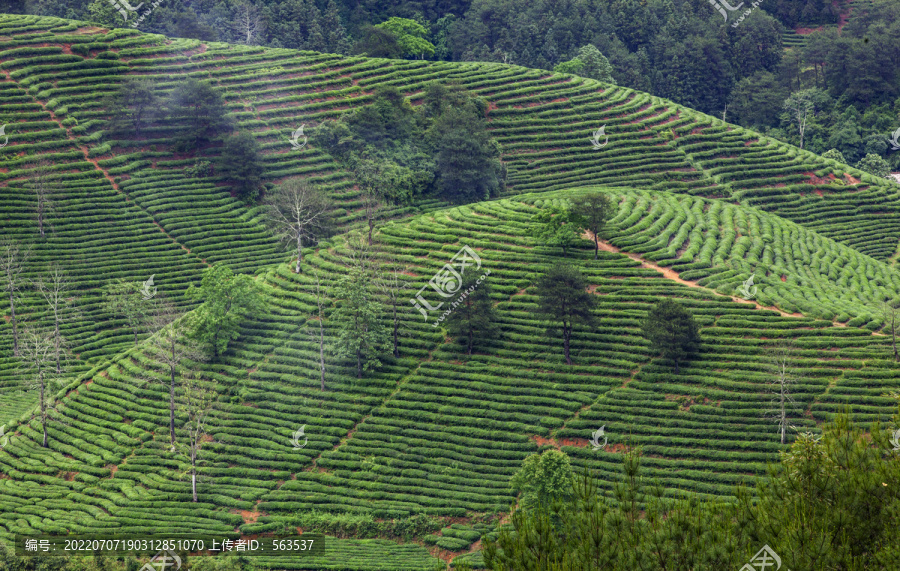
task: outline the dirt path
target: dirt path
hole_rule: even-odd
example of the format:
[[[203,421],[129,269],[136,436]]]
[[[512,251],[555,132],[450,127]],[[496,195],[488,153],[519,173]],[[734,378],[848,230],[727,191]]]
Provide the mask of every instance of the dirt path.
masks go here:
[[[806,316],[800,313],[788,313],[774,306],[764,306],[757,302],[752,300],[747,300],[737,296],[728,296],[717,291],[698,284],[697,282],[681,279],[679,274],[670,268],[665,268],[644,259],[637,254],[625,252],[605,241],[599,240],[599,249],[608,252],[617,253],[625,255],[631,259],[640,263],[641,267],[654,270],[660,273],[665,277],[675,282],[688,287],[698,288],[721,297],[727,297],[736,302],[754,305],[757,309],[775,311],[785,317],[802,318]],[[833,326],[838,327],[848,327],[845,323],[832,321]],[[582,237],[589,240],[593,240],[593,235],[586,231]],[[884,334],[872,332],[872,335],[883,336]]]

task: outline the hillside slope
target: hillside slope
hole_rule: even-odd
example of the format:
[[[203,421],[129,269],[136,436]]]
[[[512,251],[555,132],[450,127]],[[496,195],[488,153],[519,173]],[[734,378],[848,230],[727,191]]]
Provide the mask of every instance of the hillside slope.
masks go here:
[[[0,454],[0,539],[16,533],[145,529],[249,533],[294,526],[310,508],[384,518],[424,513],[465,524],[507,510],[514,497],[508,479],[526,456],[545,446],[559,446],[599,476],[606,493],[618,481],[622,446],[644,446],[647,470],[673,494],[677,490],[728,498],[736,483],[751,483],[783,447],[764,413],[769,407],[763,364],[775,338],[797,339],[804,379],[796,388],[798,430],[812,429],[849,403],[859,420],[888,420],[896,403],[884,395],[900,378],[886,337],[878,335],[880,301],[900,293],[900,276],[891,264],[900,243],[900,187],[647,94],[572,76],[497,64],[384,60],[181,40],[49,18],[0,16],[0,118],[10,142],[0,150],[0,233],[32,247],[25,274],[34,279],[55,260],[73,277],[75,306],[64,331],[73,353],[59,410],[67,424],[52,424],[50,451],[40,448],[39,423],[30,418],[35,394],[20,392],[22,378],[9,348],[7,319],[0,321],[0,421],[14,436]],[[212,80],[239,125],[254,132],[265,153],[267,185],[294,175],[308,177],[338,201],[343,228],[352,229],[363,216],[356,182],[331,157],[310,145],[295,151],[287,141],[293,131],[369,103],[375,86],[393,84],[417,104],[428,81],[457,81],[489,102],[487,119],[510,172],[504,199],[451,208],[434,200],[387,209],[377,238],[384,252],[411,264],[412,295],[464,245],[476,249],[490,273],[503,335],[469,359],[409,306],[401,355],[361,382],[350,365],[330,357],[326,391],[318,390],[317,349],[305,327],[313,312],[314,267],[329,287],[344,273],[345,234],[304,256],[305,271],[296,275],[262,224],[259,210],[239,204],[217,176],[191,177],[185,169],[217,157],[217,147],[199,149],[195,157],[176,153],[162,130],[128,142],[105,136],[102,98],[130,75],[147,75],[163,95],[185,76]],[[161,291],[177,297],[215,262],[255,276],[265,293],[268,312],[244,323],[240,339],[204,373],[221,389],[196,505],[181,460],[167,452],[167,403],[162,389],[145,378],[159,373],[159,362],[122,322],[100,310],[99,288],[117,276],[140,282],[152,275]],[[528,238],[529,219],[539,205],[598,189],[617,197],[619,209],[598,262],[587,242],[570,256],[588,276],[600,303],[598,327],[578,334],[570,368],[536,317],[532,282],[561,256]],[[703,353],[678,375],[652,355],[638,330],[639,319],[659,297],[676,297],[692,309],[703,328]],[[304,568],[423,569],[447,554],[432,546],[346,539]],[[39,238],[25,178],[39,158],[50,159],[62,177],[46,238]],[[34,292],[26,291],[19,313],[29,320],[47,319]],[[751,273],[759,288],[753,303],[732,296]],[[594,452],[586,439],[604,425],[611,447]],[[293,451],[290,437],[303,424],[310,443]],[[595,149],[589,138],[603,125],[609,142]],[[276,568],[301,568],[297,562],[272,560]]]
[[[715,290],[661,272],[644,247],[631,253],[604,251],[596,262],[588,240],[569,257],[584,270],[599,301],[597,328],[576,334],[571,368],[561,359],[558,343],[544,334],[531,284],[544,269],[561,261],[559,252],[537,246],[527,233],[536,206],[593,189],[530,195],[454,208],[383,226],[377,238],[383,252],[409,262],[412,287],[422,285],[465,244],[475,250],[488,270],[503,335],[469,358],[410,307],[402,317],[411,334],[402,340],[401,356],[362,381],[355,378],[355,365],[329,358],[326,391],[318,389],[317,344],[305,325],[313,326],[315,269],[327,288],[345,272],[343,236],[310,254],[300,275],[284,263],[259,274],[269,312],[244,324],[241,337],[205,374],[220,386],[212,440],[205,446],[199,504],[190,503],[190,482],[183,479],[184,461],[168,452],[165,389],[146,380],[147,372],[162,370],[144,344],[116,359],[115,364],[78,384],[59,405],[65,424],[52,424],[50,451],[40,448],[39,423],[19,424],[9,445],[0,454],[3,535],[50,530],[90,531],[153,528],[251,533],[297,525],[297,515],[312,509],[396,518],[421,513],[458,519],[505,511],[514,497],[507,481],[524,458],[544,446],[562,446],[576,465],[590,467],[608,493],[619,479],[622,446],[644,446],[648,476],[657,478],[669,490],[729,497],[735,484],[753,482],[782,448],[773,424],[763,416],[769,406],[764,365],[775,338],[795,339],[801,350],[795,363],[805,374],[794,390],[798,406],[791,419],[798,430],[810,430],[849,403],[860,420],[887,420],[896,404],[883,393],[900,385],[900,367],[892,361],[888,339],[867,330],[765,309]],[[852,259],[890,275],[888,266],[769,214],[713,200],[626,189],[603,189],[620,203],[605,250],[640,241],[639,225],[652,237],[658,209],[726,214],[780,230],[762,255],[788,252],[798,236],[833,254],[834,260],[792,259],[793,267],[812,272],[807,279],[829,292],[828,274]],[[649,305],[662,297],[679,298],[698,318],[704,340],[702,353],[678,374],[651,354],[638,326]],[[774,299],[799,299],[807,285],[781,281],[784,290],[762,284],[761,293]],[[741,243],[721,250],[707,274],[723,273]],[[610,447],[596,452],[587,444],[591,433],[604,424]],[[291,435],[303,424],[309,442],[302,450],[292,450]],[[865,293],[844,290],[840,304],[861,305]],[[682,233],[687,249],[711,235]],[[353,569],[384,569],[372,560]]]
[[[457,81],[489,102],[488,120],[492,133],[503,145],[511,193],[549,190],[587,184],[638,186],[757,205],[884,261],[895,255],[900,237],[900,187],[649,95],[576,77],[506,65],[384,60],[171,39],[127,29],[107,30],[61,19],[3,15],[0,19],[0,66],[5,76],[0,93],[0,111],[10,141],[0,155],[0,219],[6,220],[4,234],[35,246],[26,272],[35,278],[52,261],[71,257],[97,260],[97,253],[82,249],[109,247],[112,238],[74,244],[72,238],[89,231],[84,222],[130,235],[141,252],[126,266],[116,260],[126,251],[110,252],[90,270],[72,265],[81,311],[66,331],[77,359],[70,370],[79,373],[118,353],[127,334],[110,331],[121,324],[99,310],[97,288],[117,276],[143,281],[152,275],[163,290],[174,294],[196,280],[203,265],[225,261],[235,270],[251,273],[283,258],[259,221],[259,212],[236,203],[216,176],[192,177],[184,170],[202,160],[216,160],[217,148],[200,149],[195,157],[175,154],[167,132],[150,132],[136,140],[110,140],[103,135],[103,96],[114,91],[127,75],[149,77],[162,95],[185,76],[212,80],[239,126],[255,133],[265,153],[266,180],[270,185],[290,176],[305,176],[324,187],[343,206],[342,223],[351,224],[361,216],[361,203],[353,179],[328,156],[310,145],[297,152],[287,142],[297,125],[310,126],[371,101],[373,87],[395,85],[415,102],[429,80]],[[35,200],[21,189],[38,156],[52,161],[65,180],[50,221],[58,231],[38,240],[34,220]],[[0,360],[0,395],[19,383],[11,361]],[[89,184],[91,196],[128,204],[128,209],[114,207],[118,220],[103,215],[111,210],[84,199]],[[0,422],[22,411],[29,401],[8,398],[0,408]],[[386,209],[384,217],[402,216],[441,205],[430,200],[413,207]],[[588,142],[592,132],[604,125],[610,142],[598,150]],[[23,314],[39,306],[38,299],[25,297]],[[154,224],[161,235],[146,234]]]

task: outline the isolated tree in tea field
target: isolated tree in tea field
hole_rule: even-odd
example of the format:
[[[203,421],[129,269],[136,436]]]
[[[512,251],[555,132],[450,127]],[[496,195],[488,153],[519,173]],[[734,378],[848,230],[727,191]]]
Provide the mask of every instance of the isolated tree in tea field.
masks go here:
[[[546,246],[562,248],[564,258],[569,248],[578,244],[585,229],[586,220],[577,209],[554,205],[545,205],[531,219],[532,225],[531,234],[538,242]]]
[[[596,297],[587,291],[588,284],[579,269],[567,264],[556,264],[536,282],[536,292],[538,297],[539,313],[552,324],[547,330],[552,333],[561,332],[564,344],[564,354],[567,364],[571,365],[570,344],[575,325],[590,325],[595,321],[592,311],[596,304]]]
[[[212,86],[209,81],[201,81],[191,78],[177,84],[167,101],[170,120],[180,127],[176,148],[183,151],[196,150],[201,144],[206,143],[223,133],[231,130],[232,125],[225,113],[225,104],[221,96]]]
[[[358,162],[354,173],[361,191],[360,197],[364,207],[366,220],[368,227],[368,245],[373,246],[374,232],[377,216],[383,205],[383,198],[379,184],[383,165],[377,161],[363,160]]]
[[[297,259],[294,273],[300,273],[303,245],[312,245],[319,239],[331,233],[333,226],[330,214],[334,206],[325,193],[302,178],[290,178],[274,189],[265,199],[265,203],[268,207],[267,214],[267,221],[274,234],[284,243],[296,247]]]
[[[61,334],[61,324],[72,316],[70,307],[73,299],[71,280],[57,264],[51,264],[48,272],[36,282],[37,289],[45,301],[53,321],[54,359],[57,374],[61,374],[61,350],[64,344],[64,340]]]
[[[225,138],[219,163],[219,171],[231,185],[237,197],[246,202],[253,202],[258,198],[263,172],[259,146],[254,136],[247,131],[242,130]]]
[[[0,287],[7,295],[10,311],[10,322],[12,331],[13,353],[15,357],[19,357],[18,334],[18,326],[16,314],[16,306],[20,298],[20,291],[27,281],[22,275],[25,263],[29,256],[29,252],[22,249],[17,242],[10,240],[0,240]]]
[[[511,487],[520,493],[520,508],[525,509],[531,509],[541,506],[548,507],[555,501],[567,501],[572,497],[573,473],[569,457],[564,453],[558,450],[546,450],[541,455],[533,454],[525,458],[521,467],[514,475],[511,480]]]
[[[230,342],[238,337],[241,321],[249,315],[258,315],[265,307],[253,278],[246,275],[235,275],[228,266],[220,264],[205,269],[199,287],[191,285],[185,295],[202,303],[189,317],[192,337],[211,346],[215,357],[224,352]]]
[[[393,348],[393,357],[399,357],[399,337],[408,333],[401,317],[404,309],[408,307],[404,302],[403,293],[410,285],[410,281],[406,273],[409,269],[399,259],[389,256],[377,270],[376,283],[383,301],[390,315],[390,332]]]
[[[340,356],[355,358],[357,367],[357,378],[361,378],[364,371],[368,371],[381,365],[380,356],[390,349],[390,335],[382,317],[384,308],[375,295],[372,272],[362,265],[351,265],[349,272],[338,281],[334,291],[334,299],[338,302],[330,320],[335,324],[336,336],[334,343],[336,353]]]
[[[446,324],[450,335],[456,338],[458,342],[465,346],[468,354],[472,354],[473,347],[479,342],[490,339],[498,334],[499,328],[496,324],[496,315],[490,295],[491,289],[487,278],[478,283],[480,276],[476,273],[471,272],[463,274],[461,285],[455,300],[460,300],[458,304],[446,318]]]
[[[577,215],[579,219],[575,226],[582,226],[592,234],[595,246],[595,254],[594,259],[598,259],[600,237],[607,222],[615,213],[615,205],[610,199],[608,195],[599,193],[582,197],[574,201],[572,211]]]
[[[786,430],[791,427],[789,415],[796,405],[792,395],[792,388],[800,377],[793,362],[797,348],[793,340],[780,340],[771,348],[767,349],[768,365],[771,380],[767,383],[768,391],[771,396],[771,408],[766,411],[766,415],[773,419],[777,424],[781,439],[781,444],[785,444]]]
[[[198,502],[197,487],[197,467],[200,461],[199,457],[204,443],[208,434],[210,415],[213,404],[216,400],[217,394],[214,383],[199,378],[194,371],[184,376],[182,387],[182,400],[179,406],[182,413],[188,418],[183,428],[187,433],[188,439],[187,443],[182,445],[182,452],[188,459],[191,465],[190,472],[191,477],[193,502]]]
[[[55,384],[53,378],[54,349],[55,345],[53,334],[30,324],[23,327],[20,357],[24,368],[32,379],[27,388],[33,390],[39,390],[39,408],[43,433],[43,440],[42,447],[47,448],[48,444],[47,424],[54,399]]]
[[[675,372],[679,372],[679,364],[699,350],[701,340],[698,327],[692,315],[680,303],[668,299],[664,299],[651,307],[641,325],[643,335],[651,344],[652,351],[660,353],[663,358],[673,361],[675,368]]]
[[[138,282],[131,282],[121,278],[117,278],[102,288],[102,307],[105,312],[124,319],[133,333],[135,345],[138,341],[138,334],[145,326],[148,313],[150,309],[148,302],[143,297],[141,293],[142,284]]]
[[[128,77],[112,95],[106,97],[103,102],[111,117],[108,125],[108,129],[112,135],[130,134],[136,137],[140,137],[143,129],[147,127],[158,113],[162,102],[154,91],[154,83],[148,79],[141,77]]]
[[[57,191],[59,185],[52,171],[52,163],[45,159],[39,161],[37,165],[28,171],[24,185],[33,195],[35,199],[35,214],[41,239],[45,237],[45,226],[48,214],[54,210],[53,194]]]
[[[882,178],[891,180],[890,165],[880,156],[874,153],[867,153],[855,166],[859,169],[879,178]]]
[[[149,341],[156,360],[162,364],[169,379],[157,380],[163,384],[168,384],[170,417],[169,422],[171,447],[174,452],[176,442],[175,431],[176,388],[179,369],[190,369],[198,363],[206,360],[206,355],[193,339],[189,337],[190,330],[183,313],[180,313],[171,301],[161,295],[154,298],[154,305],[150,318],[151,329],[154,333]]]

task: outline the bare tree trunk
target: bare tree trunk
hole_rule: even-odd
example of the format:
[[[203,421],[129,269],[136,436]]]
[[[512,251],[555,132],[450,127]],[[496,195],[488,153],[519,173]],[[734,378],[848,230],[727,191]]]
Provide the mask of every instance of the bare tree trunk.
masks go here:
[[[40,387],[40,406],[42,421],[43,439],[42,448],[48,448],[47,419],[45,396],[45,385],[43,368],[39,366],[39,371],[38,371]]]
[[[321,390],[325,391],[325,372],[324,349],[324,330],[321,317],[319,321],[320,327],[320,338],[319,342],[320,354],[320,363],[321,385]]]
[[[567,323],[563,323],[564,347],[564,351],[565,357],[567,364],[571,366],[573,364],[570,355],[570,348],[571,326]]]
[[[54,332],[56,372],[57,374],[61,374],[60,355],[60,337],[59,318],[57,312],[55,312],[55,327]]]
[[[599,239],[596,232],[594,232],[595,252],[594,260],[598,260],[599,248]]]
[[[18,338],[18,334],[16,318],[15,311],[15,305],[13,292],[14,291],[10,290],[9,300],[10,304],[11,321],[13,333],[13,353],[15,357],[19,357]]]
[[[192,490],[193,502],[198,502],[197,488],[196,455],[196,451],[192,450],[191,458],[192,466],[191,472],[192,484]]]
[[[172,372],[170,387],[170,436],[171,444],[174,450],[175,443],[174,420],[174,401],[175,379],[174,368]]]
[[[357,378],[361,378],[362,376],[361,354],[361,350],[357,348],[356,352],[357,362],[357,371],[358,373]]]
[[[302,236],[298,231],[297,238],[297,248],[298,258],[295,269],[295,273],[300,273],[301,264],[302,260]]]

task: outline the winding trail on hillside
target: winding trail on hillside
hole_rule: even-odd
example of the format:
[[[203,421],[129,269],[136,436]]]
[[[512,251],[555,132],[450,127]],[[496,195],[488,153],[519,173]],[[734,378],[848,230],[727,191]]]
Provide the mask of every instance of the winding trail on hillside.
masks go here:
[[[701,285],[695,281],[682,279],[676,271],[658,265],[643,258],[637,254],[626,252],[604,240],[598,240],[599,248],[604,251],[614,253],[622,254],[639,263],[644,268],[655,270],[668,279],[685,286],[704,290],[717,296],[729,298],[736,302],[754,305],[757,309],[774,311],[785,317],[802,318],[807,317],[800,313],[788,313],[774,306],[765,306],[753,300],[749,300],[736,296],[727,295]],[[587,230],[582,237],[593,241],[594,236]],[[848,327],[845,323],[833,321],[830,322],[836,327]],[[876,336],[885,336],[881,333],[872,332]]]

